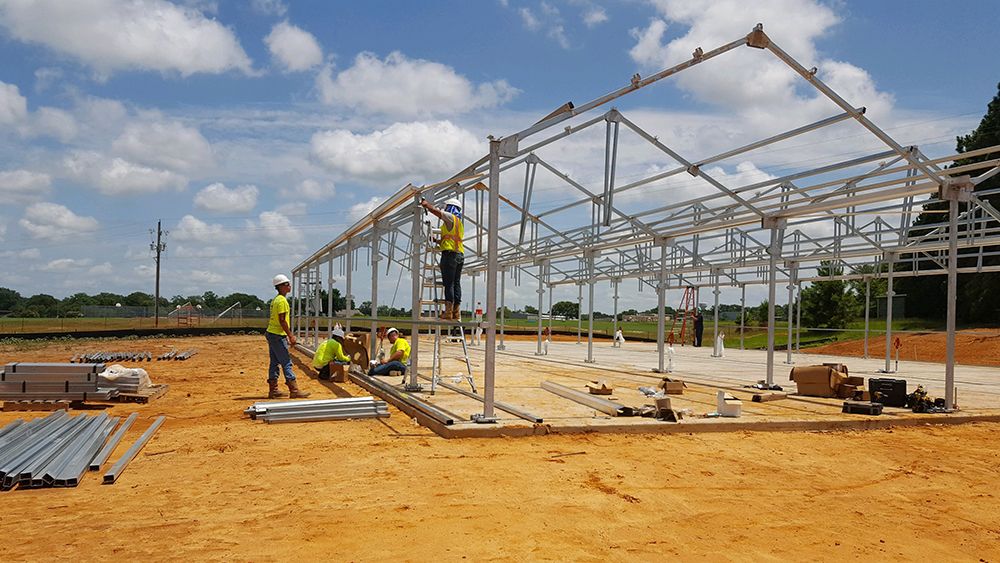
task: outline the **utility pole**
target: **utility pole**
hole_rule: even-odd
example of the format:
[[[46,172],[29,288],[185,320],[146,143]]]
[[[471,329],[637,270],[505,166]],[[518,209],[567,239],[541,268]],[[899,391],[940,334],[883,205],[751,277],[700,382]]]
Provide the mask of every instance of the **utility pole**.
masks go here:
[[[160,275],[161,253],[166,250],[166,244],[161,240],[170,233],[162,231],[161,226],[161,221],[158,220],[156,231],[156,242],[150,244],[150,250],[155,252],[155,262],[156,266],[155,283],[154,312],[154,326],[158,328],[159,318],[160,281]]]

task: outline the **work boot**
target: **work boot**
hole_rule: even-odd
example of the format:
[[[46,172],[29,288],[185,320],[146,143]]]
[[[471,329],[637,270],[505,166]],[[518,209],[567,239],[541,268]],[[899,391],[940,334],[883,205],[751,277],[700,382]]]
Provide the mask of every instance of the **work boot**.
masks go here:
[[[440,315],[440,320],[450,320],[452,312],[452,303],[448,302],[444,302],[444,311]]]
[[[293,399],[302,398],[306,398],[310,396],[310,393],[302,391],[298,388],[296,380],[286,380],[286,384],[289,390],[289,397]]]
[[[461,311],[460,307],[461,307],[460,303],[454,303],[453,305],[451,319],[456,321],[461,322]]]
[[[268,380],[269,388],[268,398],[271,399],[283,398],[287,396],[284,393],[280,391],[279,385],[277,380]]]

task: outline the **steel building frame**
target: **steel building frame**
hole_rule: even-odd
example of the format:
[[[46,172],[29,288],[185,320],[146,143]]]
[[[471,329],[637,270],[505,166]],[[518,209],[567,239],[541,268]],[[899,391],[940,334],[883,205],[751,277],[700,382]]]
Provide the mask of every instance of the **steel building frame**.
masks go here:
[[[665,371],[665,293],[670,287],[712,287],[717,304],[720,286],[741,287],[761,283],[768,287],[767,384],[774,381],[775,305],[779,280],[786,283],[790,305],[802,283],[822,280],[887,278],[891,297],[893,277],[943,274],[948,276],[946,391],[947,408],[953,406],[956,274],[999,270],[983,263],[1000,245],[1000,214],[974,186],[1000,172],[1000,158],[969,164],[968,159],[998,153],[997,147],[929,159],[917,146],[903,146],[865,116],[865,108],[854,106],[774,43],[759,24],[747,35],[708,52],[698,48],[688,60],[647,77],[633,76],[628,85],[575,108],[570,102],[523,131],[500,138],[490,137],[488,154],[446,180],[420,187],[409,184],[293,269],[293,332],[315,350],[324,318],[327,331],[336,323],[378,324],[378,278],[395,266],[411,273],[412,330],[450,323],[420,320],[422,217],[420,197],[439,203],[452,196],[463,199],[466,225],[466,275],[485,273],[485,352],[483,410],[477,422],[495,421],[495,353],[503,348],[502,313],[505,279],[536,278],[540,313],[544,289],[559,285],[578,285],[581,310],[585,285],[589,293],[588,362],[592,362],[594,283],[610,281],[617,311],[619,285],[629,279],[658,293],[658,371]],[[593,111],[619,98],[742,47],[773,55],[838,109],[832,116],[713,155],[689,159],[614,107],[596,116]],[[708,167],[793,139],[851,125],[882,148],[856,150],[847,158],[831,158],[821,165],[738,186],[719,179]],[[597,130],[604,123],[604,184],[576,180],[545,153],[565,139]],[[352,278],[363,258],[371,266],[371,317],[356,317],[333,310],[332,291],[326,304],[320,302],[320,287],[333,287],[335,261],[345,279],[348,310],[354,300]],[[620,179],[620,139],[628,133],[669,161],[670,167],[626,182]],[[535,185],[542,174],[576,197],[566,202],[541,199]],[[912,221],[923,205],[946,201],[947,219],[914,227]],[[665,185],[676,191],[681,178],[702,188],[694,197],[654,191]],[[419,338],[412,338],[411,366],[418,366]],[[888,371],[891,307],[886,325],[886,367]],[[419,388],[417,368],[408,374],[410,388]],[[497,309],[501,310],[499,347],[497,340]],[[787,362],[792,351],[790,318]]]

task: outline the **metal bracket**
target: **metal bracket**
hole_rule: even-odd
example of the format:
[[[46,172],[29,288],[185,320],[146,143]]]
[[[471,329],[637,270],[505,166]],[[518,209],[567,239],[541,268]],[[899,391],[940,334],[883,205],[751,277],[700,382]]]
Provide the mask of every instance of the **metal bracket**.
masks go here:
[[[965,175],[956,177],[946,178],[944,183],[939,186],[938,198],[944,201],[950,201],[967,202],[971,201],[972,196],[975,186],[969,175]]]
[[[621,114],[616,108],[613,108],[607,112],[604,117],[605,121],[611,123],[615,123],[620,122],[623,116]]]
[[[518,137],[514,135],[509,137],[505,137],[500,140],[499,152],[499,156],[503,157],[512,158],[518,156]]]
[[[753,48],[764,49],[768,47],[770,43],[769,37],[763,32],[763,23],[758,23],[750,34],[747,35],[746,40],[746,45]]]
[[[423,387],[420,383],[412,384],[407,383],[404,387],[404,390],[408,392],[419,392],[423,391]]]
[[[686,171],[692,176],[697,178],[700,174],[700,168],[696,165],[692,165],[688,167],[687,167]]]
[[[761,218],[761,227],[765,229],[784,229],[787,225],[787,218],[783,217],[770,216],[766,216]]]
[[[475,413],[470,416],[470,420],[476,423],[483,424],[494,424],[498,422],[497,416],[487,417],[480,413]]]

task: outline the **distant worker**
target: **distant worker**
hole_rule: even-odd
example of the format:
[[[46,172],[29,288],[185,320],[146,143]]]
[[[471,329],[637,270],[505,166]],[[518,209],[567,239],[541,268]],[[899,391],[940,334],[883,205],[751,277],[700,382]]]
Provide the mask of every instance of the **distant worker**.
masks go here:
[[[473,345],[480,346],[483,330],[478,323],[474,330],[473,341]],[[483,320],[483,311],[481,303],[477,301],[475,310],[474,311],[474,321],[481,324]]]
[[[444,288],[445,311],[440,319],[460,321],[461,285],[461,275],[464,263],[464,231],[461,202],[454,197],[445,202],[443,212],[426,199],[421,200],[422,206],[442,221],[441,234],[438,249],[441,253],[440,266]]]
[[[613,346],[618,347],[622,347],[625,342],[622,329],[618,328],[615,333],[614,338],[614,342]]]
[[[377,365],[373,365],[368,374],[370,376],[382,376],[387,375],[392,371],[398,371],[404,375],[406,371],[406,363],[408,362],[410,354],[410,344],[401,336],[396,328],[389,328],[386,332],[386,336],[389,340],[391,347],[388,359],[382,359],[378,360]]]
[[[694,347],[701,347],[704,330],[704,319],[703,314],[699,311],[696,315],[694,322]]]
[[[551,340],[551,331],[548,326],[544,327],[542,332],[543,340],[543,355],[548,355],[549,347]]]
[[[331,380],[331,371],[330,364],[348,365],[350,362],[350,357],[345,354],[343,350],[343,345],[345,333],[339,326],[331,332],[331,337],[320,345],[313,358],[313,367],[317,369],[319,379],[324,380]]]
[[[268,398],[272,399],[286,397],[280,390],[278,382],[279,371],[283,369],[286,384],[289,389],[291,398],[307,398],[311,393],[300,391],[297,385],[296,377],[292,369],[292,364],[289,351],[289,346],[295,346],[296,340],[289,327],[289,317],[290,307],[286,295],[292,290],[289,278],[282,274],[274,276],[272,282],[278,294],[270,303],[270,319],[265,333],[269,350],[269,362],[268,377],[269,391]]]

